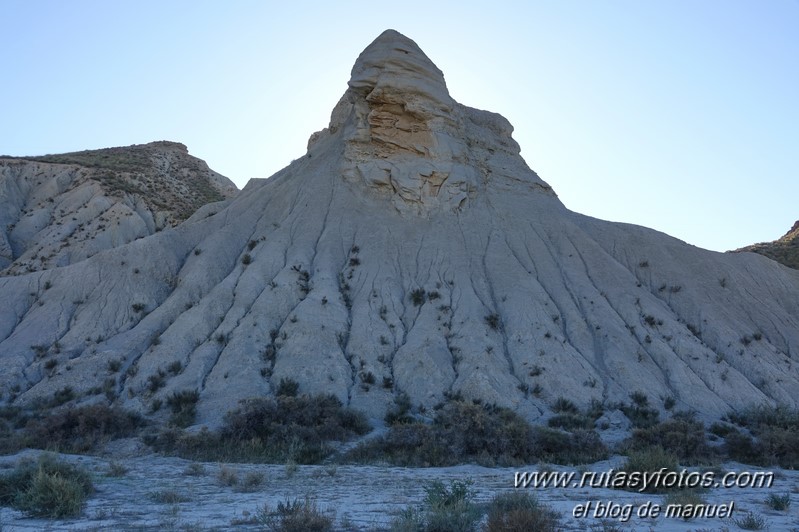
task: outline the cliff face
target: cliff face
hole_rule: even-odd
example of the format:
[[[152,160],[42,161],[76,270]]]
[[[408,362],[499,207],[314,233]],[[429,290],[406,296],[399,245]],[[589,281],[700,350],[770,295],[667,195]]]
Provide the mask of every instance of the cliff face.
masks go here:
[[[307,154],[268,180],[253,180],[232,200],[170,228],[70,266],[0,279],[0,385],[6,402],[49,398],[68,387],[77,400],[111,401],[149,414],[153,402],[179,390],[199,390],[198,421],[213,425],[241,399],[272,394],[283,377],[297,380],[301,392],[326,392],[380,417],[400,393],[407,393],[414,406],[431,407],[453,393],[514,408],[534,420],[562,395],[578,403],[627,401],[631,392],[642,391],[657,408],[667,401],[709,417],[755,402],[780,401],[797,407],[799,387],[799,273],[753,253],[723,254],[703,250],[647,228],[597,220],[569,211],[521,158],[509,123],[499,115],[462,106],[450,98],[442,74],[411,40],[389,29],[365,50],[354,66],[349,88],[333,111],[329,127],[311,137]]]
[[[232,197],[238,190],[228,179],[209,169],[204,162],[189,155],[185,145],[169,142],[155,142],[150,144],[27,158],[0,157],[0,275],[14,275],[62,266],[81,261],[101,251],[122,245],[183,221],[203,205]]]

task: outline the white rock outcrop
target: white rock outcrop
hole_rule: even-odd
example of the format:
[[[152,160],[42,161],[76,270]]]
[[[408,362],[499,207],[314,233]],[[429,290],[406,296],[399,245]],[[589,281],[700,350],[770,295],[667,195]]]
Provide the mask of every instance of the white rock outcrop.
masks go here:
[[[65,267],[0,279],[0,385],[4,401],[28,402],[70,387],[77,400],[108,400],[149,414],[153,401],[187,388],[200,391],[198,422],[214,425],[243,398],[272,394],[282,378],[296,379],[302,392],[326,392],[379,418],[405,392],[415,407],[430,408],[452,393],[514,408],[534,420],[562,395],[577,403],[629,401],[630,392],[641,391],[661,410],[665,401],[710,418],[753,403],[799,403],[799,272],[752,253],[722,254],[704,250],[646,228],[594,219],[569,211],[521,157],[509,123],[502,116],[461,106],[449,97],[442,74],[411,40],[389,29],[358,57],[347,91],[334,110],[329,127],[311,137],[307,154],[267,180],[255,180],[217,212],[201,212],[177,226]]]

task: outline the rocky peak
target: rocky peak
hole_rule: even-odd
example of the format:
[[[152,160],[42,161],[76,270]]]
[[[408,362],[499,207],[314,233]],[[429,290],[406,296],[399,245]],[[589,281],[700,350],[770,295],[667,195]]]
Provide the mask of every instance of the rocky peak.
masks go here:
[[[353,67],[350,80],[348,84],[351,89],[377,105],[395,105],[401,107],[404,111],[425,117],[441,115],[451,112],[454,103],[448,92],[443,74],[418,46],[415,42],[394,30],[385,31],[360,54]]]
[[[368,193],[388,199],[399,212],[426,216],[434,212],[457,212],[467,207],[489,183],[507,179],[532,185],[554,198],[551,189],[528,167],[519,154],[519,147],[511,136],[513,129],[509,122],[500,115],[470,108],[455,102],[449,95],[443,74],[414,41],[393,30],[386,30],[360,54],[352,70],[349,88],[333,111],[329,128],[314,134],[309,141],[309,152],[323,151],[324,139],[341,136],[345,143],[341,173],[348,182],[364,185]]]

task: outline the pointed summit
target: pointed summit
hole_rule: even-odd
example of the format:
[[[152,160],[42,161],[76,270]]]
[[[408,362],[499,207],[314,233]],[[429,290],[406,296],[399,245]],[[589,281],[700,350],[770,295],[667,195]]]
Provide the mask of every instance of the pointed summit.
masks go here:
[[[426,216],[438,211],[461,212],[489,186],[501,186],[502,182],[522,183],[537,190],[550,199],[555,199],[554,192],[523,162],[518,144],[511,137],[513,126],[500,115],[467,107],[454,101],[449,94],[443,74],[414,41],[394,30],[386,30],[360,54],[353,67],[348,89],[333,111],[329,128],[311,135],[308,149],[320,155],[330,147],[324,142],[334,136],[345,143],[340,166],[341,175],[351,183],[360,185],[371,197],[377,196],[389,200],[395,209],[402,213]]]
[[[447,89],[443,74],[418,46],[415,42],[394,30],[390,29],[385,31],[360,54],[353,67],[349,87],[369,99],[396,104],[409,103],[409,96],[421,96],[440,111],[449,111],[453,103]],[[426,111],[436,114],[433,108]]]

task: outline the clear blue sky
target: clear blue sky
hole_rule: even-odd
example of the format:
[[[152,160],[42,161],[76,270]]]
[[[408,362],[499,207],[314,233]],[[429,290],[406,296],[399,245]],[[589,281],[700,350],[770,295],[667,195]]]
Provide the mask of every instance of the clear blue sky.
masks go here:
[[[345,89],[351,67],[360,51],[386,28],[394,28],[415,40],[444,73],[452,96],[464,104],[501,113],[516,127],[514,135],[528,164],[550,183],[569,209],[600,218],[649,226],[699,246],[720,251],[782,236],[799,215],[799,0],[651,0],[475,2],[361,2],[150,0],[0,0],[0,103],[0,154],[31,155],[134,144],[164,139],[184,142],[191,152],[242,187],[250,177],[267,177],[304,153],[308,135],[326,126],[330,112]]]

